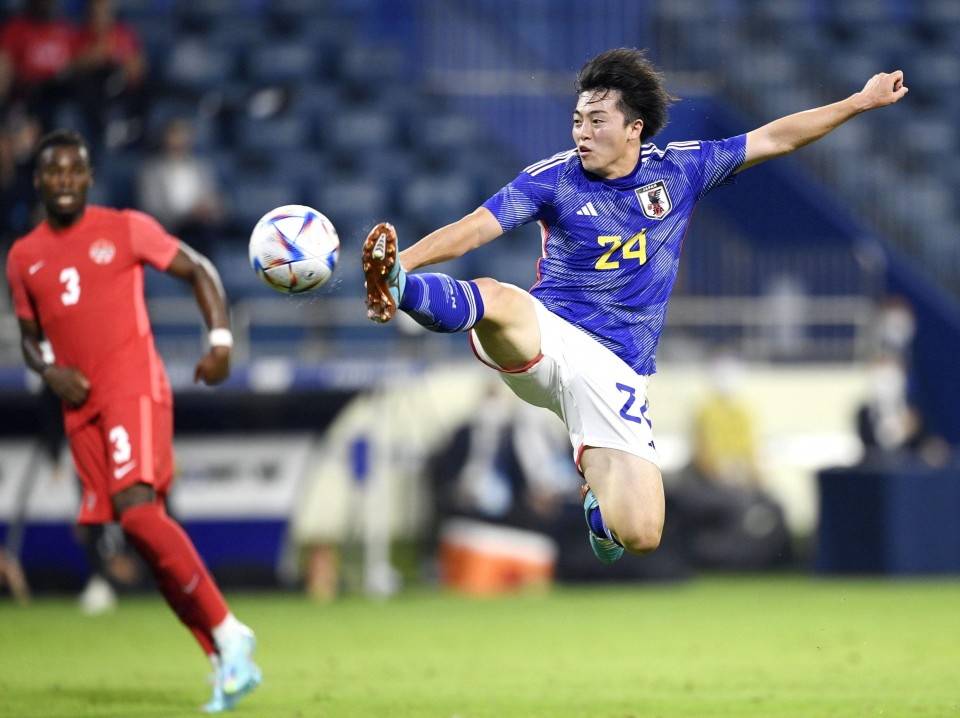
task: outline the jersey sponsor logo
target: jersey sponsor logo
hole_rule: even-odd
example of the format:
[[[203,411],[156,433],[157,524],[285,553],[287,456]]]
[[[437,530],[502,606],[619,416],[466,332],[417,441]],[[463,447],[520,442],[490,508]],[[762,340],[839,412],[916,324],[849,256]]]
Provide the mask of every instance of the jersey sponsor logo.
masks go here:
[[[45,260],[41,260],[32,264],[28,268],[28,274],[32,275],[39,271],[45,263]]]
[[[92,243],[89,250],[89,256],[96,264],[105,265],[110,263],[115,258],[116,250],[115,245],[110,241],[104,238],[99,238]]]
[[[664,181],[659,180],[639,188],[635,192],[643,212],[648,219],[661,220],[671,211],[672,205],[670,197]]]
[[[576,212],[577,215],[586,216],[597,217],[598,214],[592,202],[589,202]]]
[[[122,466],[114,470],[115,479],[119,480],[126,476],[129,472],[135,468],[137,464],[137,460],[133,460]]]

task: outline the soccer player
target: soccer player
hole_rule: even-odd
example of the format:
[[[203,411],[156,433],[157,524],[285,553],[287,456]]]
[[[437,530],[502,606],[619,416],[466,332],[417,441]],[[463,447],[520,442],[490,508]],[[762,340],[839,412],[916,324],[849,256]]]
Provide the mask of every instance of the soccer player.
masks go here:
[[[664,494],[646,398],[648,380],[655,371],[655,351],[678,266],[683,238],[697,200],[738,172],[811,143],[862,112],[896,103],[907,93],[902,72],[876,74],[858,92],[838,102],[781,118],[745,134],[723,140],[675,142],[659,148],[649,141],[665,126],[672,97],[644,50],[622,48],[605,51],[589,61],[578,73],[572,127],[574,148],[536,162],[472,213],[431,233],[398,255],[396,232],[385,222],[372,229],[362,249],[369,318],[378,322],[389,321],[398,307],[432,332],[468,332],[477,358],[497,371],[518,396],[532,404],[553,410],[566,424],[578,468],[585,480],[582,497],[590,544],[599,559],[610,564],[627,550],[642,556],[659,546],[664,518]],[[442,274],[407,272],[460,256],[521,225],[536,221],[541,225],[543,252],[538,264],[538,280],[529,293],[487,277],[463,282]]]
[[[34,178],[46,219],[11,246],[6,270],[21,331],[22,352],[27,366],[38,373],[62,402],[65,428],[83,491],[78,523],[94,525],[118,520],[130,542],[151,569],[161,593],[210,658],[215,670],[214,693],[204,710],[217,713],[233,708],[238,699],[259,685],[263,677],[252,656],[256,642],[251,630],[234,617],[186,532],[165,510],[164,500],[170,488],[173,474],[172,395],[162,362],[155,347],[143,292],[145,263],[189,283],[209,329],[209,350],[196,365],[195,380],[215,385],[228,377],[232,342],[227,305],[217,271],[205,257],[166,233],[156,221],[141,212],[87,205],[87,195],[94,179],[86,140],[73,130],[55,130],[39,140],[35,155]],[[40,344],[44,338],[50,342],[54,356],[45,355]]]

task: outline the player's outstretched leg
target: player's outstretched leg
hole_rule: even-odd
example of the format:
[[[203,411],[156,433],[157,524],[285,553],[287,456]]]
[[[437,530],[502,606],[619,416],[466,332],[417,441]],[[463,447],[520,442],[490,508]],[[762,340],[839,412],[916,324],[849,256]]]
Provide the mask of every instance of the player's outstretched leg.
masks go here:
[[[365,278],[367,297],[367,317],[382,324],[391,320],[396,311],[404,288],[405,274],[398,260],[397,235],[393,226],[388,223],[380,223],[370,231],[362,249],[362,265]]]
[[[368,318],[379,323],[389,322],[399,308],[422,326],[433,332],[452,333],[468,331],[484,317],[484,301],[477,282],[458,280],[441,273],[416,273],[407,275],[398,258],[396,230],[388,223],[380,223],[369,233],[362,250],[362,263],[366,284]]]
[[[583,506],[585,518],[589,529],[588,536],[591,548],[599,560],[605,563],[612,563],[618,560],[624,553],[624,548],[615,541],[602,519],[597,498],[588,486],[584,485],[581,490],[581,501]]]

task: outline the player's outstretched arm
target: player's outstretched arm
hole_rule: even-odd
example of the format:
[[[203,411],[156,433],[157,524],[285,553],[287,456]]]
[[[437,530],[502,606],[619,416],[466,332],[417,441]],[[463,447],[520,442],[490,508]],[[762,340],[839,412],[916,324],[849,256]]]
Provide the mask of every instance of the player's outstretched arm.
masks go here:
[[[438,263],[455,259],[503,234],[503,229],[492,213],[485,208],[481,207],[459,220],[434,231],[400,254],[401,264],[407,272],[419,267]]]
[[[180,248],[167,270],[168,273],[191,284],[194,294],[207,326],[210,330],[210,350],[196,365],[194,382],[202,381],[209,385],[217,384],[225,380],[229,375],[232,341],[226,297],[219,274],[214,265],[204,256],[181,241]]]
[[[740,169],[747,168],[769,159],[787,154],[821,138],[855,116],[866,111],[890,105],[898,101],[909,91],[903,83],[903,72],[898,70],[891,73],[879,73],[868,80],[863,89],[843,100],[821,107],[789,115],[769,123],[747,134],[745,160]]]
[[[48,363],[44,356],[41,346],[43,335],[41,327],[37,321],[20,319],[21,347],[26,365],[41,376],[56,396],[73,408],[81,407],[88,398],[90,387],[89,381],[77,368]]]

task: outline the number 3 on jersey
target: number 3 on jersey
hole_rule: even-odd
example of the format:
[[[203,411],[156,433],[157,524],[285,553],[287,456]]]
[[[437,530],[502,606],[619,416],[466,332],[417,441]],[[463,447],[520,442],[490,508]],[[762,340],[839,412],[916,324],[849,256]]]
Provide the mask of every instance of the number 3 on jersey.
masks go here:
[[[59,276],[60,282],[63,283],[65,291],[61,295],[61,299],[64,305],[68,306],[77,304],[80,296],[80,280],[78,270],[74,267],[67,267],[62,270]]]
[[[596,269],[601,270],[616,269],[620,267],[619,258],[614,259],[613,255],[619,250],[621,256],[625,259],[638,259],[641,266],[647,262],[646,245],[646,234],[644,229],[624,242],[621,236],[598,236],[598,243],[603,246],[611,245],[609,249],[599,258],[595,265]]]

